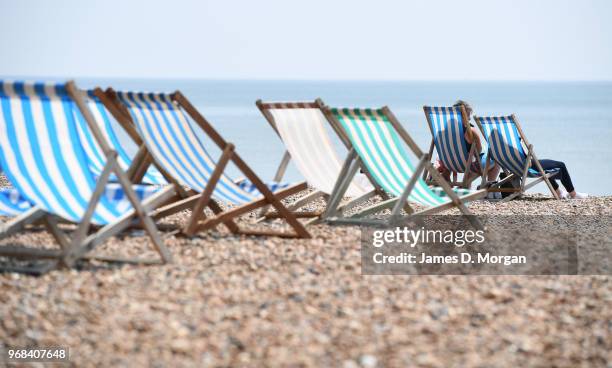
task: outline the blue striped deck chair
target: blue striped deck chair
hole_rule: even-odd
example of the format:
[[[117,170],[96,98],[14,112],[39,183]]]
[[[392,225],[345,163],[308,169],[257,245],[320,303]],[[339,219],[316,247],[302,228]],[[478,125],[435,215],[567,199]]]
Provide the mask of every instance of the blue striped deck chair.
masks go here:
[[[260,100],[255,101],[257,106],[269,124],[282,141],[286,149],[274,178],[275,181],[280,181],[291,159],[310,187],[316,189],[293,202],[288,208],[295,211],[321,197],[328,200],[342,166],[342,160],[326,128],[329,123],[323,113],[321,109],[324,104],[321,99],[310,102],[264,102]],[[346,194],[352,200],[344,204],[345,211],[378,194],[385,194],[382,189],[373,187],[365,176],[358,174],[349,187]],[[317,223],[323,211],[307,213],[305,217],[317,217],[306,224]]]
[[[161,189],[149,187],[149,194],[140,190],[142,201],[117,161],[117,154],[110,149],[88,108],[86,93],[77,89],[75,83],[55,84],[12,82],[0,81],[0,165],[18,195],[26,199],[31,205],[30,209],[20,213],[0,227],[0,238],[4,238],[24,230],[27,225],[42,222],[60,246],[60,250],[7,246],[0,246],[0,257],[27,259],[31,261],[47,260],[41,264],[25,267],[8,265],[1,269],[39,274],[58,267],[71,267],[78,259],[93,258],[89,254],[96,246],[130,226],[141,224],[151,240],[161,259],[145,259],[92,256],[101,260],[137,263],[158,263],[171,261],[170,253],[163,243],[149,212],[175,195],[172,186]],[[77,127],[80,117],[85,120],[106,158],[106,163],[98,177],[91,172]],[[76,229],[70,233],[58,226],[59,222],[75,223]],[[118,184],[109,185],[108,181],[112,173],[117,178]]]
[[[331,122],[344,131],[352,146],[331,197],[325,217],[328,223],[355,224],[390,225],[401,219],[401,212],[404,208],[410,215],[429,215],[455,207],[459,209],[476,228],[482,228],[481,224],[471,213],[464,204],[469,201],[482,198],[487,194],[485,190],[474,191],[463,188],[452,188],[448,182],[444,180],[431,163],[429,155],[421,151],[386,105],[382,109],[325,108],[324,112]],[[373,179],[386,191],[391,194],[393,198],[374,204],[349,217],[337,210],[337,205],[344,194],[347,185],[360,167],[365,168]],[[367,219],[366,216],[375,214],[385,209],[391,209],[391,216],[385,219]],[[439,186],[428,186],[421,176],[427,170]],[[405,147],[406,145],[419,160],[416,166],[412,164],[411,159]],[[416,203],[426,208],[416,212],[409,203]]]
[[[509,116],[483,117],[474,116],[474,118],[487,142],[488,148],[487,156],[492,158],[509,175],[505,178],[487,190],[490,191],[497,191],[514,192],[509,196],[504,198],[502,202],[510,201],[542,181],[546,183],[555,199],[559,199],[549,179],[557,174],[558,170],[543,170],[537,158],[533,147],[527,140],[514,114]],[[520,178],[520,188],[500,188],[503,184],[515,178]],[[483,171],[483,179],[489,167],[487,162]],[[536,178],[528,183],[527,178]],[[533,163],[537,169],[531,168]]]
[[[134,142],[125,139],[121,142],[119,137],[128,137],[133,140],[139,136],[129,135],[108,112],[97,96],[94,95],[94,91],[90,90],[88,94],[87,104],[100,130],[106,141],[117,154],[117,159],[121,168],[127,171],[128,175],[133,183],[140,183],[158,185],[168,184],[162,174],[154,167],[150,167],[144,172],[137,172],[139,166],[132,166],[132,156],[128,151],[137,152],[138,148]],[[105,156],[102,149],[91,132],[82,114],[76,113],[79,138],[82,144],[89,167],[94,176],[101,176],[105,163]],[[0,216],[14,217],[30,209],[33,205],[14,188],[1,188],[0,193]],[[140,199],[144,198],[152,189],[145,186],[136,186],[135,190]],[[119,184],[109,184],[109,187],[121,188]],[[111,175],[111,181],[116,182],[116,178]],[[133,175],[129,174],[133,170]]]
[[[14,217],[18,216],[31,209],[34,206],[14,188],[2,188],[0,191],[0,216],[9,217]]]
[[[432,136],[432,141],[429,150],[429,155],[432,157],[434,146],[439,159],[452,174],[453,178],[451,185],[469,188],[473,180],[480,176],[470,170],[472,161],[477,157],[476,146],[474,143],[469,151],[464,137],[467,130],[468,134],[473,133],[469,129],[469,123],[464,106],[454,107],[436,107],[424,106],[423,108]],[[459,173],[463,174],[462,181],[458,181],[457,178]]]
[[[135,127],[154,162],[167,173],[177,188],[185,187],[189,189],[189,193],[184,193],[182,199],[165,207],[155,218],[163,217],[176,212],[191,208],[193,213],[183,228],[183,233],[188,236],[212,229],[223,223],[233,234],[262,235],[308,238],[309,234],[302,223],[297,220],[296,216],[281,203],[281,199],[306,189],[305,182],[286,187],[274,183],[270,186],[266,185],[250,168],[237,153],[233,144],[226,141],[179,91],[172,94],[150,93],[116,92],[109,88],[106,92],[109,98],[116,106],[108,111],[114,111],[118,120],[124,119],[122,125],[130,125]],[[294,231],[255,230],[238,226],[232,219],[269,205],[275,208],[279,217],[287,222]],[[196,133],[196,128],[207,135],[219,148],[222,152],[218,160],[213,159]],[[245,175],[246,181],[240,184],[230,178],[225,172],[230,161]],[[235,207],[223,211],[218,202],[233,204]],[[204,210],[208,207],[214,212],[214,216],[206,217]]]
[[[121,168],[125,170],[133,183],[140,183],[158,185],[163,185],[167,183],[162,174],[153,166],[148,166],[148,170],[144,171],[138,171],[146,165],[142,162],[145,161],[144,152],[138,148],[142,143],[139,139],[138,135],[129,128],[121,126],[115,118],[107,110],[101,100],[104,96],[103,90],[97,89],[87,91],[88,97],[87,101],[89,109],[98,125],[100,131],[109,145],[117,154],[117,159]],[[91,171],[94,175],[99,176],[103,169],[105,162],[105,156],[101,148],[92,135],[85,121],[79,113],[78,125],[80,138],[90,166]],[[132,165],[135,158],[136,163]],[[124,137],[120,142],[120,137]],[[136,155],[131,154],[136,151]]]

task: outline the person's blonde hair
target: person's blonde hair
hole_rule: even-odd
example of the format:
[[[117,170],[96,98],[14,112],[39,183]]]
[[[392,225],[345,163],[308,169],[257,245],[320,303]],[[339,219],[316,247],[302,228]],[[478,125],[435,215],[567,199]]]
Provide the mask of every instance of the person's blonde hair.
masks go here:
[[[471,127],[470,129],[469,120],[471,119],[471,115],[473,111],[470,105],[466,101],[462,100],[457,100],[453,106],[455,107],[459,107],[463,106],[467,115],[467,117],[468,121],[464,122],[464,125],[467,131],[467,135],[471,138],[469,139],[473,141],[473,137],[474,133],[473,134]]]
[[[470,117],[473,111],[473,110],[469,103],[463,100],[457,100],[453,106],[456,107],[464,106],[462,107],[464,107],[468,117]]]

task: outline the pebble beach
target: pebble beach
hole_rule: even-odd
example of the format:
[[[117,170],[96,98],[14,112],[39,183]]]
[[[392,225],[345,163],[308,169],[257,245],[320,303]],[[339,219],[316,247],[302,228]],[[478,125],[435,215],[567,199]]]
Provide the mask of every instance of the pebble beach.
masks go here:
[[[9,273],[0,274],[0,344],[7,346],[69,346],[72,366],[96,366],[215,367],[222,366],[387,367],[513,367],[610,367],[612,360],[612,283],[609,276],[366,276],[361,274],[360,235],[359,227],[322,225],[309,226],[313,239],[288,239],[233,236],[222,230],[188,238],[166,231],[163,236],[174,257],[173,264],[149,266],[120,265],[93,261],[80,263],[78,269],[53,271],[40,277]],[[479,201],[469,207],[476,214],[519,214],[523,213],[587,215],[604,219],[612,214],[612,196],[573,201],[551,201],[537,194],[507,203]],[[103,244],[98,251],[137,254],[150,252],[143,233],[136,231]],[[51,236],[39,227],[0,241],[0,245],[53,244]],[[164,220],[167,225],[178,224],[190,214],[185,212]]]

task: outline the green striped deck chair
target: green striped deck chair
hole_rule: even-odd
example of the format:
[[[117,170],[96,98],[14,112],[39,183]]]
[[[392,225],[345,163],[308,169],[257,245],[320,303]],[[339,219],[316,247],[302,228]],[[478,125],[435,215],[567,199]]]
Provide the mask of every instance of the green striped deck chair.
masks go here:
[[[325,218],[329,223],[354,224],[390,225],[403,218],[400,213],[404,209],[411,215],[426,215],[433,214],[456,207],[465,215],[472,215],[464,203],[481,198],[487,194],[485,190],[474,191],[462,188],[451,188],[450,184],[444,180],[431,163],[429,155],[420,150],[387,106],[380,109],[334,108],[325,107],[324,111],[331,123],[344,131],[352,146],[333,191]],[[337,210],[337,205],[344,195],[347,185],[360,167],[368,171],[375,182],[394,197],[365,208],[349,217]],[[371,219],[365,218],[386,209],[391,209],[391,216],[385,219]],[[428,172],[439,186],[428,186],[422,178],[424,172]],[[404,146],[408,147],[419,160],[415,167],[411,162],[411,158]],[[475,216],[467,216],[468,220],[477,228],[483,228]],[[426,208],[417,212],[409,203],[416,203]]]
[[[72,82],[64,84],[53,84],[0,81],[0,166],[15,189],[32,207],[0,226],[0,239],[23,231],[27,225],[42,222],[62,249],[45,249],[28,247],[0,246],[0,257],[24,259],[39,263],[24,267],[10,264],[1,269],[39,274],[58,267],[71,267],[79,259],[88,258],[135,263],[158,263],[171,261],[170,253],[163,243],[150,214],[156,207],[164,203],[174,195],[174,187],[157,188],[149,186],[139,195],[138,185],[132,185],[118,162],[117,153],[111,149],[87,105],[87,95]],[[96,246],[128,227],[139,224],[143,225],[161,259],[102,257],[88,255]],[[83,118],[104,155],[104,164],[98,176],[92,171],[76,123]],[[59,226],[60,221],[77,225],[73,232]],[[119,183],[108,183],[112,174]]]
[[[488,191],[493,192],[500,191],[513,193],[501,201],[504,202],[512,200],[540,182],[545,181],[554,199],[559,199],[557,194],[550,182],[549,178],[557,174],[559,170],[543,170],[537,158],[533,147],[527,140],[515,115],[481,117],[475,116],[474,118],[488,145],[488,152],[487,156],[492,158],[509,176],[491,186]],[[515,178],[520,178],[520,188],[500,188],[503,184]],[[483,181],[490,166],[487,162],[483,171]],[[528,178],[533,178],[530,183],[527,183]],[[531,168],[533,163],[535,167]]]

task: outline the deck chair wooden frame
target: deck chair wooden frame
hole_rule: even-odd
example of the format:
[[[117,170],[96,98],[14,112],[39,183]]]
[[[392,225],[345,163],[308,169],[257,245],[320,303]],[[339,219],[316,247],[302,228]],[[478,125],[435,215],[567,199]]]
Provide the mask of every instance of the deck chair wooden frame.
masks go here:
[[[0,246],[0,256],[32,260],[49,260],[42,265],[30,267],[8,266],[0,267],[1,271],[20,272],[39,275],[59,267],[71,268],[78,259],[95,259],[104,261],[140,264],[154,264],[172,262],[171,252],[165,246],[153,220],[148,213],[175,195],[172,186],[162,189],[142,202],[138,199],[130,181],[118,162],[116,152],[112,150],[104,138],[85,102],[86,94],[77,88],[73,80],[64,84],[68,94],[84,117],[91,132],[103,151],[107,160],[103,170],[96,183],[95,189],[90,199],[85,213],[72,234],[65,232],[58,224],[66,221],[36,206],[2,225],[0,229],[0,239],[5,238],[25,229],[26,226],[41,221],[60,246],[60,250],[54,250],[8,246]],[[151,240],[160,259],[124,258],[120,257],[90,256],[89,254],[96,246],[125,229],[139,223]],[[109,179],[113,172],[134,209],[114,222],[97,228],[92,228],[91,220]]]
[[[324,106],[322,110],[337,130],[341,130],[351,145],[342,170],[328,204],[327,210],[324,216],[325,221],[331,224],[390,226],[414,216],[435,214],[454,207],[458,208],[461,212],[475,228],[482,229],[482,224],[464,204],[469,201],[482,198],[486,195],[486,190],[479,190],[463,196],[457,195],[449,184],[432,165],[429,154],[422,151],[403,127],[399,121],[387,106],[382,107],[381,111],[398,134],[400,138],[419,160],[412,176],[405,186],[401,195],[381,201],[363,209],[349,217],[345,217],[339,209],[338,205],[350,181],[360,167],[368,170],[355,148],[351,144],[341,123],[334,115],[328,106]],[[448,202],[422,210],[416,211],[410,204],[408,199],[417,182],[424,173],[431,175],[433,181],[439,185],[450,199]],[[369,219],[365,217],[379,212],[386,209],[391,209],[391,215],[385,219]],[[370,172],[369,179],[375,181],[374,177]],[[401,216],[402,209],[409,215]]]
[[[556,174],[556,172],[546,173],[543,169],[536,155],[532,144],[529,143],[515,114],[510,115],[502,118],[508,118],[516,126],[518,134],[520,138],[523,151],[526,153],[526,159],[522,169],[522,173],[520,176],[507,169],[504,164],[496,160],[497,164],[506,172],[507,176],[503,179],[493,184],[488,183],[486,179],[489,168],[489,162],[488,158],[482,173],[481,180],[481,188],[487,188],[487,192],[500,192],[513,193],[500,201],[507,202],[521,195],[534,186],[544,180],[554,199],[560,199],[549,179]],[[481,132],[487,141],[488,147],[487,157],[493,158],[490,141],[482,124],[482,120],[490,117],[485,117],[473,116]],[[535,164],[536,170],[540,176],[528,183],[527,182],[529,170],[532,162]],[[520,178],[520,188],[503,188],[500,186],[516,178]],[[503,117],[494,117],[498,119]]]
[[[478,154],[476,151],[476,145],[472,144],[465,161],[462,163],[463,171],[454,171],[449,168],[447,168],[451,173],[452,177],[450,182],[451,186],[456,186],[464,188],[470,188],[473,181],[479,178],[479,175],[471,171],[471,161],[476,158],[479,166]],[[433,152],[436,147],[435,144],[435,133],[430,111],[436,107],[428,106],[423,106],[423,110],[425,114],[432,137],[428,153],[433,159]],[[474,141],[473,133],[470,128],[468,115],[463,105],[459,107],[462,119],[462,123],[464,130],[472,139]],[[426,174],[424,178],[428,183],[432,183],[432,177]],[[458,175],[459,173],[463,174],[462,180],[458,181]],[[441,157],[441,153],[436,149],[438,157]],[[464,137],[460,137],[460,139],[464,139]]]
[[[270,110],[291,109],[316,109],[322,112],[321,108],[324,104],[319,97],[315,101],[309,102],[264,102],[260,99],[256,101],[256,105],[271,127],[283,142],[285,143],[278,129],[276,120]],[[318,189],[298,199],[287,208],[293,211],[297,211],[300,208],[322,197],[327,202],[330,194]],[[376,195],[386,195],[382,189],[378,187],[374,187],[374,189],[343,204],[342,207],[347,210],[363,202]],[[291,154],[287,148],[284,153],[275,175],[274,180],[279,182],[281,180],[291,159]],[[316,212],[304,212],[305,216],[315,217],[306,223],[308,225],[319,222],[324,210]],[[266,207],[261,214],[261,220],[268,218],[274,217],[274,213],[265,213]],[[343,139],[340,132],[335,132]],[[300,212],[294,212],[299,216]],[[346,147],[346,142],[342,142]],[[337,180],[334,176],[333,181]]]
[[[133,137],[133,132],[123,129],[123,133],[128,135],[132,142],[127,141],[121,142],[118,134],[122,128],[121,125],[111,119],[107,109],[101,102],[95,89],[87,91],[88,99],[88,107],[96,119],[99,128],[105,137],[111,149],[117,151],[118,155],[118,160],[122,168],[128,171],[134,158],[127,151],[129,148],[138,148]],[[83,124],[79,122],[79,131],[83,137],[81,141],[88,160],[91,164],[93,174],[98,176],[104,163],[99,160],[105,155],[101,152],[101,148],[97,147],[88,130],[82,129]],[[134,183],[140,183],[144,181],[146,184],[159,185],[166,185],[167,183],[159,173],[153,171],[147,172],[141,172],[129,174],[130,179]],[[137,162],[140,157],[136,154]],[[134,147],[130,147],[131,142]]]
[[[208,231],[222,224],[233,234],[264,236],[275,236],[291,238],[310,238],[310,234],[292,212],[284,206],[281,200],[306,189],[306,183],[300,183],[273,193],[237,153],[233,144],[226,141],[180,91],[168,95],[175,105],[186,113],[197,125],[218,147],[223,152],[216,163],[215,168],[203,191],[198,193],[192,189],[184,189],[177,179],[171,176],[149,151],[141,136],[137,132],[136,125],[126,106],[122,103],[113,89],[109,87],[100,98],[118,122],[126,129],[139,145],[144,158],[133,172],[144,172],[152,163],[177,190],[178,195],[175,201],[161,208],[154,214],[154,218],[159,219],[187,209],[192,209],[191,216],[181,229],[184,235],[193,236],[200,232]],[[223,211],[220,203],[213,198],[213,192],[221,176],[231,161],[257,189],[263,197],[257,200]],[[267,230],[260,230],[241,228],[233,219],[266,206],[272,206],[278,214],[278,218],[285,220],[294,232]],[[205,208],[210,208],[215,215],[211,217],[206,217]]]

